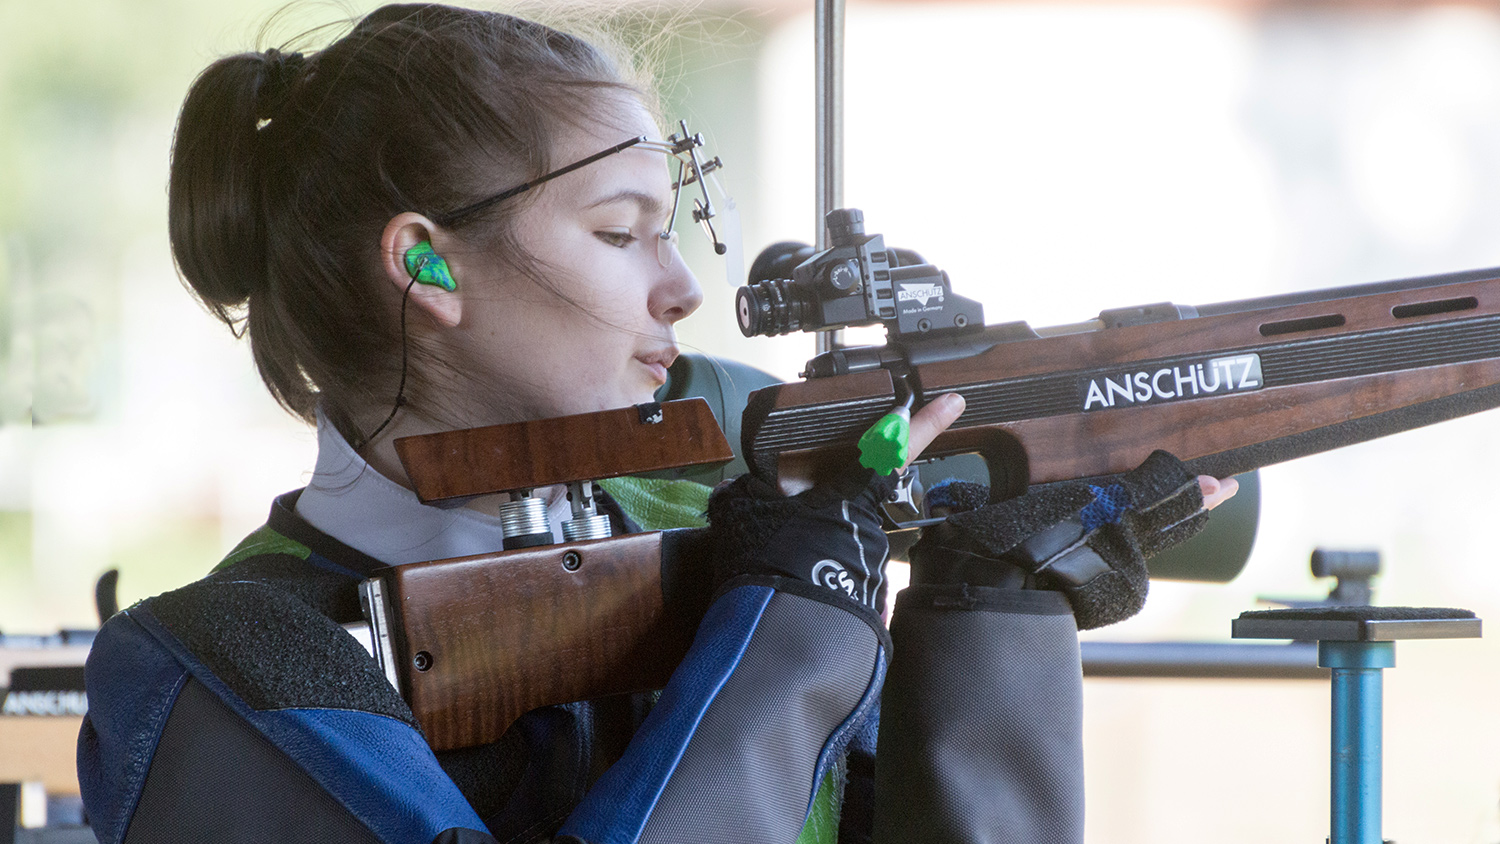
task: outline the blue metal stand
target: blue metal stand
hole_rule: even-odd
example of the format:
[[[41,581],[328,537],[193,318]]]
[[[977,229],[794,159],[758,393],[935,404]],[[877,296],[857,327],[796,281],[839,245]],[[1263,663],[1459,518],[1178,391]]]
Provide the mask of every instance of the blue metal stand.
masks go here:
[[[1318,666],[1331,670],[1332,692],[1331,759],[1331,816],[1329,844],[1382,844],[1382,669],[1394,667],[1394,640],[1408,639],[1478,638],[1483,624],[1470,610],[1445,608],[1380,607],[1363,605],[1315,607],[1244,612],[1231,626],[1234,638],[1279,638],[1318,643]]]
[[[1321,641],[1319,645],[1319,666],[1332,669],[1331,796],[1331,844],[1382,844],[1382,669],[1394,666],[1394,641]]]

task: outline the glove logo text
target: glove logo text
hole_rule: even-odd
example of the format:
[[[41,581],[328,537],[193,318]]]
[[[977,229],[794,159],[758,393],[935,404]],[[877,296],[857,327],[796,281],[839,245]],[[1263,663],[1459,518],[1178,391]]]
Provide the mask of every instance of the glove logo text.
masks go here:
[[[814,582],[829,589],[842,592],[856,600],[860,600],[858,593],[858,587],[855,580],[843,566],[835,560],[824,559],[813,566],[812,577]]]

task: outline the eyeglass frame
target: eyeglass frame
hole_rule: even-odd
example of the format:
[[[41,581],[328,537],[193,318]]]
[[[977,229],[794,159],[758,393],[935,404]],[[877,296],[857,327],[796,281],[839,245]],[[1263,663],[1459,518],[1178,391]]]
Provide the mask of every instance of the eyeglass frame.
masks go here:
[[[653,141],[644,135],[633,137],[611,147],[551,171],[536,178],[452,211],[432,215],[433,222],[448,227],[463,219],[547,182],[615,154],[637,147],[662,152],[679,160],[677,181],[672,184],[673,199],[671,212],[665,228],[658,236],[662,241],[676,243],[675,223],[679,207],[682,188],[695,182],[701,187],[702,199],[694,198],[693,219],[704,227],[714,245],[715,254],[723,255],[727,252],[727,246],[719,240],[711,222],[716,213],[704,177],[724,166],[718,155],[707,161],[700,161],[696,150],[704,145],[703,135],[689,133],[685,120],[679,120],[680,133],[674,133],[665,141]]]

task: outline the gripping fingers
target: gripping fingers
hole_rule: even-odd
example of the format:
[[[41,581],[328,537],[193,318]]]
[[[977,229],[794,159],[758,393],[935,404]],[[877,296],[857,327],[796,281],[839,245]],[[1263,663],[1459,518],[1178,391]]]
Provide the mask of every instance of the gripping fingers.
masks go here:
[[[911,461],[917,459],[932,442],[958,419],[965,407],[965,401],[962,396],[956,393],[949,393],[936,398],[914,414],[911,420],[909,447],[911,457],[907,462],[908,467]]]
[[[1199,475],[1198,479],[1204,501],[1204,510],[1210,510],[1234,496],[1239,487],[1238,481],[1233,477],[1220,480],[1206,475]]]

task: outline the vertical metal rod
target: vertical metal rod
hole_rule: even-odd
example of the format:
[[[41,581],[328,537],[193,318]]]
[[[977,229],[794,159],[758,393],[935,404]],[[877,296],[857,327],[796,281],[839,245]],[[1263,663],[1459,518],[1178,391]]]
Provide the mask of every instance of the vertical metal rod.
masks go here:
[[[1331,795],[1330,844],[1382,844],[1382,668],[1394,666],[1394,644],[1390,642],[1325,642],[1319,644],[1319,665],[1332,669]]]
[[[1334,844],[1380,844],[1382,820],[1380,800],[1382,787],[1381,744],[1382,677],[1380,669],[1333,669],[1332,676],[1334,706],[1333,723],[1331,818],[1331,839]]]
[[[843,202],[843,68],[844,0],[815,0],[816,128],[816,209],[814,246],[821,251],[829,246],[824,221],[830,210],[841,207]],[[816,352],[820,354],[837,347],[840,342],[839,332],[817,332],[816,337]]]

